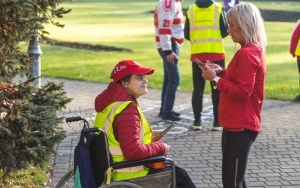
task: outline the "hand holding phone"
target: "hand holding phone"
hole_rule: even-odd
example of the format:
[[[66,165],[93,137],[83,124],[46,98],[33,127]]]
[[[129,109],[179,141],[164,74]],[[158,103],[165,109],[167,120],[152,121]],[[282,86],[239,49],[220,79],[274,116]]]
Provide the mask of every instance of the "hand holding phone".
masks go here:
[[[206,69],[205,65],[206,64],[202,62],[196,58],[195,59],[195,63],[196,61],[197,65],[203,67],[205,69]]]
[[[161,136],[162,136],[172,129],[175,125],[173,122],[171,125],[164,130],[163,131]]]
[[[162,138],[166,133],[172,129],[175,125],[173,122],[172,124],[165,129],[157,135],[155,136],[153,136],[153,140],[156,141]]]

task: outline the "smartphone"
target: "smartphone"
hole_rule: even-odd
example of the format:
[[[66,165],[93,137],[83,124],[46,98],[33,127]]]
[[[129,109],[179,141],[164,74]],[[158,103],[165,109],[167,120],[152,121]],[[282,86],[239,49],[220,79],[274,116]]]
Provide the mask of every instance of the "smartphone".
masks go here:
[[[157,137],[153,139],[156,141],[162,138],[166,133],[172,129],[175,125],[173,122],[172,124],[165,129],[161,132],[160,133],[160,134],[156,136]]]
[[[205,63],[202,62],[196,58],[195,57],[195,61],[197,64],[198,65],[203,66],[201,67],[205,66]]]
[[[174,127],[175,125],[173,122],[172,124],[162,131],[161,136],[162,137],[164,135]]]

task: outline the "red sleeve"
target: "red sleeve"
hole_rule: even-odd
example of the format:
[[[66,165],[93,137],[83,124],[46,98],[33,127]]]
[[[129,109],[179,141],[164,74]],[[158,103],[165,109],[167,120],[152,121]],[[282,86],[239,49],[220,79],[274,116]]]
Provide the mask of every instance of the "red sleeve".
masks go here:
[[[226,68],[223,68],[222,72],[216,76],[222,77],[220,78],[224,77],[225,73],[226,75]]]
[[[297,24],[294,29],[291,37],[290,46],[290,54],[294,55],[293,56],[294,58],[296,49],[298,42],[298,41],[300,38],[300,23],[297,23]]]
[[[125,158],[128,160],[138,160],[148,158],[154,156],[164,155],[165,151],[164,144],[158,141],[147,145],[142,145],[140,142],[140,117],[135,103],[131,103],[125,110],[116,117],[113,124],[114,128],[114,133],[120,144],[121,149]]]
[[[234,57],[230,63],[225,74],[224,79],[221,78],[218,82],[218,88],[223,94],[241,101],[247,100],[253,92],[255,81],[256,83],[256,75],[260,66],[264,63],[264,59],[261,58],[261,54],[256,50],[252,50],[249,48],[241,49]]]

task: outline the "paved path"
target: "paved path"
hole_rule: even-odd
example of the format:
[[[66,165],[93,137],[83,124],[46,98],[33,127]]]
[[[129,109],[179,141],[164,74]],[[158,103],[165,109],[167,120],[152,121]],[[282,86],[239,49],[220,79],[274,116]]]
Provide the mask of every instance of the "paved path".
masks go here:
[[[248,183],[248,187],[267,188],[285,188],[300,187],[300,103],[272,100],[265,100],[262,112],[262,130],[252,148],[250,153],[246,177]],[[178,91],[175,103],[175,110],[181,113],[182,121],[176,123],[176,128],[162,139],[171,146],[169,157],[173,159],[177,165],[186,169],[198,188],[213,188],[222,187],[221,178],[221,150],[220,146],[221,132],[215,132],[211,131],[212,121],[212,106],[210,96],[205,94],[203,119],[204,123],[204,130],[200,131],[194,131],[190,129],[191,124],[193,121],[193,115],[191,107],[191,93]],[[73,98],[73,100],[62,114],[65,118],[78,115],[87,118],[92,122],[95,115],[93,107],[94,99],[99,92],[106,88],[107,84],[75,81],[60,79],[50,79],[56,82],[65,82],[65,89],[69,97]],[[67,130],[67,136],[57,148],[57,154],[53,159],[53,164],[54,170],[52,178],[52,187],[55,187],[57,180],[73,166],[73,148],[77,145],[79,133],[81,129],[81,125],[77,123],[65,124],[61,125]],[[149,89],[149,93],[139,99],[140,106],[154,129],[163,129],[168,123],[156,117],[160,106],[160,90],[156,89]],[[46,79],[42,78],[42,83],[45,83]]]

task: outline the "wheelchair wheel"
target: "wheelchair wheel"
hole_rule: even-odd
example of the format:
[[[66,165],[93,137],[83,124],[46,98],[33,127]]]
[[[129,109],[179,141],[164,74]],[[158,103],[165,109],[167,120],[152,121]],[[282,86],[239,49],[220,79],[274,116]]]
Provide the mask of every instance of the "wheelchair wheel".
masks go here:
[[[56,188],[74,188],[74,171],[73,169],[68,172],[60,179],[55,187]],[[118,182],[112,182],[108,185],[103,185],[98,188],[144,188],[136,184],[130,182],[120,181]]]
[[[101,188],[144,188],[136,184],[128,182],[118,181],[120,182],[112,182],[108,185],[103,185],[99,187]]]
[[[73,188],[74,186],[74,171],[73,169],[68,172],[60,179],[55,187],[56,188]]]

